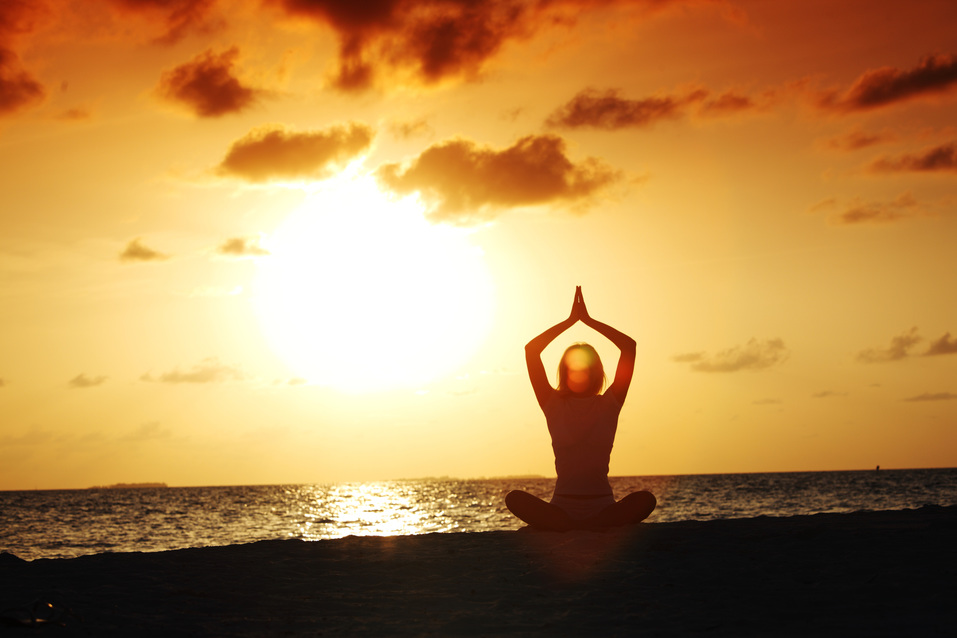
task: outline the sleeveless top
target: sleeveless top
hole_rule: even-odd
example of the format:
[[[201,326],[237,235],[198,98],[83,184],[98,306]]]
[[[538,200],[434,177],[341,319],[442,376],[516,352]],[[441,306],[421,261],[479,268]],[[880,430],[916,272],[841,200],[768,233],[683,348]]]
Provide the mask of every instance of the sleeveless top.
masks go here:
[[[611,392],[589,397],[577,397],[555,391],[543,408],[552,441],[557,477],[554,494],[597,495],[613,493],[608,479],[609,461],[622,405]]]

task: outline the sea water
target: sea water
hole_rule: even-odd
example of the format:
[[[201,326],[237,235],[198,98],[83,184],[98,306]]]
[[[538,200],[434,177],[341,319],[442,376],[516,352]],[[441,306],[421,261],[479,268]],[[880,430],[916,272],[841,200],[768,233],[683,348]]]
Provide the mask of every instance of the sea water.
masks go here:
[[[195,547],[244,543],[267,539],[329,539],[352,535],[382,535],[513,530],[523,525],[506,510],[503,497],[512,489],[522,489],[547,499],[554,487],[554,478],[510,478],[473,480],[429,479],[319,485],[297,485],[139,488],[0,492],[0,549],[26,559],[71,557],[102,552],[156,551]],[[957,469],[897,470],[626,477],[610,478],[618,499],[635,490],[649,490],[658,497],[658,507],[647,521],[660,522],[914,508],[926,505],[957,505]]]

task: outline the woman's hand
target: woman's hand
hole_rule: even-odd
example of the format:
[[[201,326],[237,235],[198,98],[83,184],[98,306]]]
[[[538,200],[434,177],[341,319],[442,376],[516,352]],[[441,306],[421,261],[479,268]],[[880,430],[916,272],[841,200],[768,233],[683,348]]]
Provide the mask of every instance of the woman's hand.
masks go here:
[[[581,287],[577,285],[575,292],[573,303],[569,317],[569,321],[575,323],[581,319],[581,305],[580,301],[581,297]]]
[[[576,298],[577,318],[586,323],[590,318],[586,307],[580,285],[576,289]]]

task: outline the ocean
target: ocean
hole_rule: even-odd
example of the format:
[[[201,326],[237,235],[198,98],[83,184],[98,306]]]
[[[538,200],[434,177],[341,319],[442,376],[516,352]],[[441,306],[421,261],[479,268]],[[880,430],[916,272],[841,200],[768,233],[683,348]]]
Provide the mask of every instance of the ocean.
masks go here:
[[[509,478],[468,480],[437,478],[431,479],[310,485],[120,488],[74,490],[0,491],[0,549],[24,559],[60,558],[107,552],[159,551],[195,547],[237,544],[269,539],[321,540],[354,535],[386,535],[513,530],[524,525],[504,508],[504,494],[513,489],[523,489],[548,500],[555,480],[544,478]],[[617,498],[644,488],[654,493],[660,503],[648,522],[805,515],[818,513],[917,508],[924,505],[957,506],[957,469],[933,469],[610,477]]]

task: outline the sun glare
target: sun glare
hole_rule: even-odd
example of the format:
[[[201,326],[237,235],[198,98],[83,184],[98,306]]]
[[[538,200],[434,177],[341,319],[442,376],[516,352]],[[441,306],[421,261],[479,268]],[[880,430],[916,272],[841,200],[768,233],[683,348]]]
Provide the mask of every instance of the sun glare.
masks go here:
[[[492,313],[491,282],[480,250],[471,244],[466,230],[428,223],[421,205],[413,198],[394,201],[379,191],[372,177],[342,178],[326,183],[323,189],[312,194],[263,244],[271,254],[260,261],[256,303],[268,340],[295,374],[309,381],[351,392],[421,385],[452,371],[474,353],[488,330]]]

